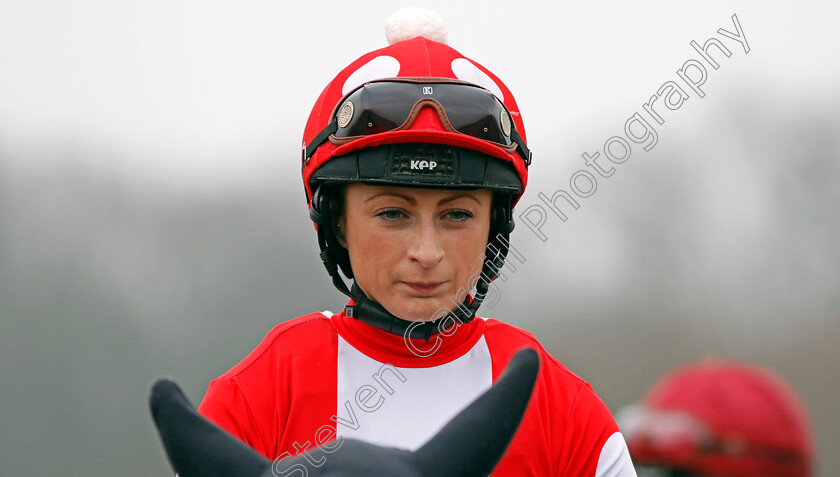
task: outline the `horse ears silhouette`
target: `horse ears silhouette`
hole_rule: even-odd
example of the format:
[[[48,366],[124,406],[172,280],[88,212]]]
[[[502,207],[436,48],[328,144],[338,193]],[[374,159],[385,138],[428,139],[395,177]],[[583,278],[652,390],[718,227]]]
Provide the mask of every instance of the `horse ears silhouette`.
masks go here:
[[[415,451],[384,447],[352,439],[343,439],[339,447],[330,450],[316,449],[303,456],[272,462],[258,454],[236,438],[199,415],[176,383],[167,379],[160,379],[153,385],[150,400],[151,413],[170,463],[180,477],[293,477],[369,477],[398,475],[408,477],[483,477],[489,474],[501,458],[514,435],[527,406],[539,368],[539,358],[533,349],[523,349],[516,354],[495,384],[455,417],[423,446]]]

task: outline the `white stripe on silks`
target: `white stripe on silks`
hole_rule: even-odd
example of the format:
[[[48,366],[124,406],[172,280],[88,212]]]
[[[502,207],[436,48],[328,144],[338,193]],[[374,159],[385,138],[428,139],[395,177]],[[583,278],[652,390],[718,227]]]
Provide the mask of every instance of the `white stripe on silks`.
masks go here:
[[[429,368],[401,368],[377,361],[363,354],[339,336],[338,341],[336,429],[338,436],[362,440],[380,445],[415,450],[435,434],[456,414],[492,385],[492,365],[488,347],[483,335],[469,352],[449,363]]]

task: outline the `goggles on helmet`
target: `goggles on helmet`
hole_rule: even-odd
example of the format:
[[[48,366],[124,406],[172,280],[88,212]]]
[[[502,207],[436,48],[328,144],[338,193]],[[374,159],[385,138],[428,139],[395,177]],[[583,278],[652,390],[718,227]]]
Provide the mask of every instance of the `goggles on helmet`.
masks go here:
[[[641,407],[628,413],[623,430],[634,462],[651,466],[646,473],[638,472],[639,477],[648,476],[668,475],[685,476],[707,473],[717,475],[748,475],[762,469],[773,468],[778,475],[807,475],[808,463],[796,452],[764,443],[747,441],[737,432],[720,436],[697,417],[682,411]],[[658,467],[662,464],[666,469],[672,466],[686,469],[692,472],[676,471],[670,475]]]
[[[445,129],[489,142],[496,145],[510,153],[516,151],[524,158],[526,166],[531,163],[531,154],[524,141],[518,133],[506,107],[492,92],[474,84],[445,78],[390,78],[366,83],[347,94],[336,106],[332,119],[325,129],[320,132],[303,151],[304,165],[319,146],[329,139],[336,144],[345,144],[364,137],[386,132],[409,129],[423,107],[431,107],[436,110]]]

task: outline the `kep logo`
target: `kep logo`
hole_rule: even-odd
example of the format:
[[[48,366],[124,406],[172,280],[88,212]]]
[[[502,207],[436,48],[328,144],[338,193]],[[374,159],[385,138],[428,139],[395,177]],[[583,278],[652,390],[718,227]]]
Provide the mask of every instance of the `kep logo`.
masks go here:
[[[418,160],[410,160],[410,168],[413,170],[434,170],[438,163],[434,161]]]

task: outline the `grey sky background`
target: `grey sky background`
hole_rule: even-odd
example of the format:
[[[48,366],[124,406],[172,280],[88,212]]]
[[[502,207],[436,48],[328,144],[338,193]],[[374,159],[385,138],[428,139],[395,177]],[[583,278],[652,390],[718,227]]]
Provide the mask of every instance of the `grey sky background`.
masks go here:
[[[4,72],[0,81],[0,125],[6,145],[29,152],[61,140],[132,153],[122,164],[97,164],[118,169],[136,180],[168,181],[229,183],[241,176],[261,176],[266,167],[275,168],[295,184],[296,163],[278,160],[299,144],[303,124],[318,93],[339,69],[366,51],[385,46],[383,23],[404,2],[220,2],[4,1],[0,35],[0,59]],[[731,15],[737,13],[753,50],[747,55],[737,49],[707,81],[708,99],[690,101],[668,129],[689,129],[728,98],[727,92],[764,90],[769,97],[784,93],[819,101],[820,94],[835,89],[840,69],[835,53],[839,42],[832,22],[839,8],[831,2],[809,2],[794,6],[787,2],[586,2],[519,2],[514,10],[505,1],[476,3],[429,2],[423,6],[439,12],[449,25],[450,45],[494,70],[517,95],[535,151],[552,151],[562,144],[584,150],[608,131],[610,119],[619,124],[627,113],[635,110],[688,59],[699,56],[688,44],[715,36],[718,28],[733,30]],[[541,155],[543,178],[575,158],[563,159]],[[254,163],[270,151],[280,164]]]
[[[0,383],[0,421],[0,458],[10,475],[32,475],[32,468],[61,468],[64,475],[144,475],[168,472],[144,405],[148,387],[156,376],[173,375],[197,403],[209,382],[245,356],[274,324],[314,310],[340,310],[344,302],[321,267],[300,184],[299,148],[305,121],[318,94],[339,70],[364,53],[386,45],[382,26],[389,15],[408,2],[38,1],[0,1]],[[614,169],[564,222],[550,214],[542,228],[544,242],[519,217],[512,243],[525,259],[494,285],[499,301],[482,306],[481,313],[527,328],[558,358],[591,383],[613,411],[638,399],[656,377],[679,364],[716,355],[770,366],[798,389],[811,413],[819,446],[821,475],[838,475],[840,336],[840,191],[840,112],[839,8],[834,2],[514,2],[431,2],[416,5],[440,12],[449,27],[449,45],[496,73],[516,95],[534,156],[527,190],[515,212],[542,205],[538,195],[570,190],[570,176],[586,167],[580,154],[602,152],[607,139],[624,133],[624,123],[644,105],[667,80],[681,84],[676,70],[700,56],[688,43],[716,37],[733,53],[728,59],[714,51],[720,69],[708,68],[703,99],[693,92],[678,110],[663,112],[664,125],[652,124],[659,140],[648,152],[633,142],[631,158]],[[751,51],[717,33],[720,28],[735,32],[732,15],[736,13]]]

